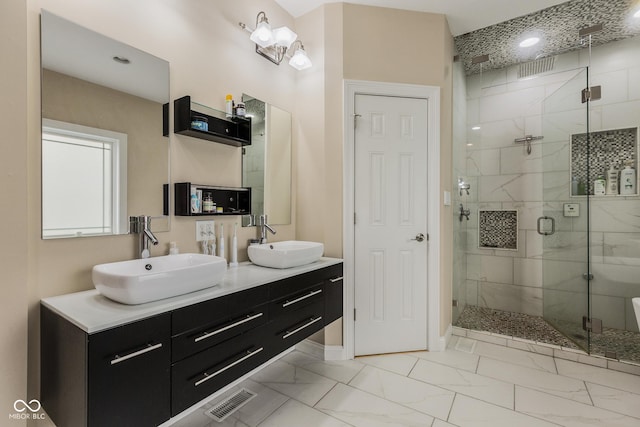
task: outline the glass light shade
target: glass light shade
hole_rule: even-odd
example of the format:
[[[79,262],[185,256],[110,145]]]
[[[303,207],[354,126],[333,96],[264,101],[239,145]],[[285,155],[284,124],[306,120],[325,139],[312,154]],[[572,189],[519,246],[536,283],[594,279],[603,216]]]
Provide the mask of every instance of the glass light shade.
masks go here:
[[[308,68],[312,66],[312,64],[309,58],[304,50],[299,48],[295,52],[289,61],[289,65],[298,70],[303,70]]]
[[[281,27],[274,30],[273,31],[275,42],[278,45],[289,49],[294,42],[297,38],[297,34],[285,26],[286,27]]]
[[[269,47],[275,43],[274,35],[268,22],[264,21],[259,23],[257,27],[252,33],[249,39],[263,48]]]

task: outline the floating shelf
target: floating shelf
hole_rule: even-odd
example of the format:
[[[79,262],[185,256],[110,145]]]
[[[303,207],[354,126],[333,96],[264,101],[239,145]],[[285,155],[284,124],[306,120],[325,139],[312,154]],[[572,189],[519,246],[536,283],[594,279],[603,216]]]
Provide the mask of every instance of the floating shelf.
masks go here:
[[[220,187],[207,185],[193,184],[189,182],[184,182],[180,183],[175,183],[175,216],[197,216],[246,215],[251,213],[251,188]],[[206,196],[210,195],[217,208],[222,208],[222,212],[192,212],[191,205],[191,199],[192,189],[202,195],[202,201]],[[202,203],[200,205],[202,209]]]
[[[185,96],[174,101],[174,133],[239,147],[251,144],[251,118],[235,117],[228,118],[224,112],[191,101],[191,96]],[[194,117],[204,118],[208,123],[208,130],[202,130],[191,127]]]

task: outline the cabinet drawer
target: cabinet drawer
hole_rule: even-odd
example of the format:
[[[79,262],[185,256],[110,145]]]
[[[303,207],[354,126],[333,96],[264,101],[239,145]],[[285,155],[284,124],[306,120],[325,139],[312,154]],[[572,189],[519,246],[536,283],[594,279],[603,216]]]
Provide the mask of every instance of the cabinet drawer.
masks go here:
[[[140,425],[157,425],[169,418],[170,388],[170,316],[165,314],[88,336],[88,426]]]
[[[272,344],[278,353],[296,344],[321,329],[325,326],[324,317],[324,302],[322,298],[321,300],[301,308],[298,310],[283,314],[271,324],[272,336]]]
[[[304,307],[324,300],[324,288],[323,283],[319,283],[311,287],[303,290],[299,290],[295,293],[282,297],[271,302],[269,308],[271,319],[276,319],[281,316],[300,309]]]
[[[337,275],[325,281],[325,323],[327,325],[343,316],[343,280],[342,275]]]
[[[264,325],[251,331],[194,355],[172,365],[172,396],[171,409],[172,417],[263,363],[269,359],[269,352],[265,345],[268,325]]]
[[[325,280],[326,274],[325,269],[309,272],[296,276],[275,282],[268,285],[269,289],[269,298],[272,300],[276,300],[294,294],[298,293],[308,288],[317,286]]]
[[[206,326],[183,333],[172,338],[172,361],[177,361],[198,352],[218,344],[266,323],[268,319],[267,309],[268,305],[265,304],[243,312],[231,318],[218,321]]]
[[[176,310],[172,314],[172,336],[196,329],[202,328],[202,325],[207,325],[212,324],[218,321],[230,320],[251,308],[264,303],[268,298],[268,290],[266,286],[261,286],[207,301]]]

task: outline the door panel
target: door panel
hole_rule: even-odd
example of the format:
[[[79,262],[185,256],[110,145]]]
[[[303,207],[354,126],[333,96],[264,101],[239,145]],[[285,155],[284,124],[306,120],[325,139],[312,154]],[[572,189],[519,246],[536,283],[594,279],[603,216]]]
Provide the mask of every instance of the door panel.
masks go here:
[[[427,349],[427,240],[415,239],[420,233],[427,235],[427,122],[428,100],[421,99],[365,95],[356,95],[355,110],[358,115],[355,132],[355,306],[356,310],[355,333],[355,355],[372,354]]]

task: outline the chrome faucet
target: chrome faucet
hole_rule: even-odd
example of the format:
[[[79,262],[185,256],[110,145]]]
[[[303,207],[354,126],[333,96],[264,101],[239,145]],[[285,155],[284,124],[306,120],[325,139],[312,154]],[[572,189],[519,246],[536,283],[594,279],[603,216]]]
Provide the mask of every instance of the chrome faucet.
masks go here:
[[[151,232],[151,217],[143,215],[141,216],[130,216],[130,233],[140,234],[138,250],[138,256],[143,259],[150,257],[149,242],[156,246],[159,242],[155,235]]]
[[[275,236],[276,232],[267,222],[267,215],[260,215],[259,220],[258,226],[260,230],[260,244],[264,244],[267,243],[267,230],[273,234],[274,234]]]

